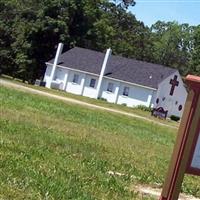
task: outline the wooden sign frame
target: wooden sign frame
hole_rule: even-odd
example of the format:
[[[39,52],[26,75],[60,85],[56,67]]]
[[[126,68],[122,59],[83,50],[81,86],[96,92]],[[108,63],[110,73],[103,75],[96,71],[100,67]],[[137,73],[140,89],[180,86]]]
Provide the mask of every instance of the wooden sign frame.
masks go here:
[[[197,117],[197,125],[195,134],[192,146],[190,153],[190,155],[187,168],[186,171],[186,173],[198,176],[200,176],[200,167],[198,168],[196,168],[192,167],[192,162],[194,155],[195,150],[197,145],[197,142],[200,136],[200,114]],[[187,77],[188,85],[189,83],[190,89],[191,89],[195,92],[197,97],[200,99],[200,77],[191,76],[191,75]],[[197,105],[196,110],[197,114],[198,112],[200,113],[200,105]]]
[[[187,84],[189,87],[189,92],[186,103],[182,119],[180,125],[177,138],[172,157],[165,182],[163,188],[160,200],[176,200],[178,199],[182,184],[185,173],[196,175],[200,175],[200,169],[195,168],[191,167],[191,164],[193,159],[196,146],[197,142],[200,132],[200,77],[189,75],[186,79]]]

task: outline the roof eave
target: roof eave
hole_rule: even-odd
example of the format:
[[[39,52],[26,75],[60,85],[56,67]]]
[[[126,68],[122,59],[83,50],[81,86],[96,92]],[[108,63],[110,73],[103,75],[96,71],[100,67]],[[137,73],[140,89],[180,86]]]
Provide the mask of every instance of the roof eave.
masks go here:
[[[114,78],[106,76],[102,76],[105,78],[116,81],[122,82],[126,84],[130,84],[131,85],[140,87],[156,91],[158,88],[155,88],[142,85],[135,83],[130,82],[119,79]],[[99,74],[97,74],[81,70],[79,70],[72,68],[60,65],[57,65],[58,67],[71,70],[78,72],[84,73],[96,76],[99,76]],[[47,62],[44,64],[49,65],[54,65],[51,63]]]

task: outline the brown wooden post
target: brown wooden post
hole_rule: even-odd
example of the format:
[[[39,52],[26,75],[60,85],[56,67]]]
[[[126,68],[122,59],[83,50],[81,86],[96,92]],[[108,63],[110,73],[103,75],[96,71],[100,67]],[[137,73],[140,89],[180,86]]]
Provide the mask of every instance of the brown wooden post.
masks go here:
[[[188,167],[191,163],[194,151],[194,145],[196,145],[197,135],[199,135],[200,113],[200,77],[192,76],[190,75],[186,77],[187,84],[189,87],[189,93],[186,102],[185,107],[179,129],[177,138],[167,175],[163,188],[162,194],[161,195],[160,200],[177,200],[179,196],[181,190],[181,186],[183,181],[184,175],[188,170],[189,173]],[[196,169],[199,173],[200,170]]]

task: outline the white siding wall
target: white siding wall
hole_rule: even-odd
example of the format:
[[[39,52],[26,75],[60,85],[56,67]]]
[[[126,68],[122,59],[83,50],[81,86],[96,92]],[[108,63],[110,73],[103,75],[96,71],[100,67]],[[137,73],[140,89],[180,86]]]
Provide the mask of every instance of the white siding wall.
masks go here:
[[[47,66],[46,71],[44,76],[44,80],[43,78],[44,82],[46,82],[46,87],[50,88],[50,84],[51,84],[49,79],[50,79],[51,72],[52,68],[52,66],[48,65]]]
[[[159,86],[157,95],[154,103],[156,107],[162,107],[166,110],[168,110],[168,116],[174,115],[179,116],[181,117],[183,112],[185,103],[187,96],[187,92],[185,88],[181,77],[179,73],[177,72],[176,72],[162,82]],[[170,81],[170,80],[174,78],[174,74],[178,76],[179,86],[175,88],[173,96],[170,95],[171,86]],[[181,111],[178,110],[179,105],[183,105],[181,106],[183,107]],[[159,102],[160,103],[156,104],[156,99],[159,98]]]
[[[125,84],[121,83],[119,94],[118,100],[117,103],[120,104],[125,104],[130,107],[138,106],[139,105],[143,105],[149,107],[150,105],[153,93],[153,90],[137,86],[129,85],[130,84]],[[129,92],[128,96],[125,96],[123,95],[124,87],[129,87]]]
[[[68,76],[68,72],[69,74],[68,70],[63,68],[57,67],[55,73],[55,75],[53,81],[54,81],[60,84],[60,89],[63,90],[65,89],[66,85],[67,78]]]
[[[85,76],[87,76],[83,73],[72,71],[71,70],[68,74],[68,81],[66,87],[66,91],[72,93],[80,95],[84,94],[83,93],[83,89],[85,81]],[[73,83],[74,74],[76,74],[80,77],[78,77],[78,81],[77,83]]]
[[[55,71],[55,74],[53,79],[54,81],[63,82],[65,77],[65,74],[69,72],[67,71],[69,70],[57,67]]]
[[[154,90],[152,93],[152,97],[151,102],[150,104],[151,108],[155,107],[155,103],[157,96],[157,94],[158,90]]]
[[[54,74],[53,82],[55,82],[59,84],[60,84],[60,89],[63,90],[64,90],[67,80],[68,70],[63,68],[57,67],[55,71],[55,76]],[[44,80],[46,83],[46,87],[49,87],[49,89],[51,85],[50,81],[50,77],[52,68],[52,66],[48,65],[46,69],[45,76],[44,75]]]
[[[85,79],[85,83],[83,91],[83,96],[91,97],[92,98],[96,98],[97,94],[97,89],[96,91],[98,82],[98,77],[96,76],[86,75]],[[96,81],[95,86],[94,88],[90,87],[90,83],[91,79],[95,79]]]
[[[112,80],[104,77],[102,83],[100,94],[101,97],[106,99],[108,102],[120,104],[125,104],[130,107],[141,105],[150,106],[152,102],[152,97],[155,92],[154,90],[148,89],[141,87],[123,83],[118,81]],[[57,67],[55,72],[54,81],[54,82],[61,83],[63,87],[59,88],[65,90],[68,92],[93,98],[96,98],[97,94],[97,90],[96,90],[98,82],[98,77],[96,76],[85,74],[86,73],[77,72],[70,70],[58,67]],[[45,74],[44,81],[46,81],[48,85],[49,83],[49,79],[52,66],[47,66],[46,72]],[[129,87],[129,92],[128,96],[123,96],[124,86]],[[111,92],[107,91],[108,85],[109,83],[113,83],[113,92]],[[96,79],[95,87],[94,88],[90,87],[90,83],[91,79]],[[74,74],[76,74],[79,76],[78,81],[78,83],[73,83]]]
[[[104,78],[103,79],[101,89],[100,96],[105,99],[109,102],[114,103],[116,103],[119,89],[120,86],[120,82],[119,82],[112,80]],[[113,91],[111,92],[107,91],[108,85],[109,83],[113,83]]]
[[[125,104],[130,107],[132,107],[140,105],[144,105],[148,107],[151,105],[152,98],[154,91],[154,90],[149,89],[137,86],[132,85],[130,84],[126,84],[122,82],[118,82],[110,79],[104,78],[102,85],[101,92],[101,97],[107,99],[108,103],[109,102],[120,104]],[[111,92],[107,91],[108,85],[109,83],[113,83],[114,87],[113,88],[113,92]],[[129,91],[128,96],[125,96],[123,95],[124,87],[129,87]]]

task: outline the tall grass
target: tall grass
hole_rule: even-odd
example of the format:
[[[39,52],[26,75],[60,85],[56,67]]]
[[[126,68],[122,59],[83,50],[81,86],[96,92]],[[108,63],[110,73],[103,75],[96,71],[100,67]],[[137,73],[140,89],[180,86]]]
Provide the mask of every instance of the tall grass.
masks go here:
[[[161,186],[165,176],[176,135],[176,130],[160,126],[143,121],[103,111],[99,111],[69,104],[62,102],[17,91],[3,87],[0,87],[0,156],[1,160],[0,165],[0,199],[114,199],[138,199],[142,198],[134,191],[134,186],[138,184],[146,184],[154,186]],[[196,177],[187,177],[184,182],[183,189],[186,192],[200,197],[200,179]],[[110,175],[108,171],[121,172],[122,176]]]

